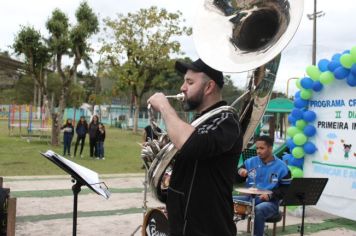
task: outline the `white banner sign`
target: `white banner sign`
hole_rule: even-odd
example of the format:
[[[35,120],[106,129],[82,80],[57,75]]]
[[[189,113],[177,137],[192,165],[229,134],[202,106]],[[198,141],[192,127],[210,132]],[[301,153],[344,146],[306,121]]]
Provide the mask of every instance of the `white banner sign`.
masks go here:
[[[329,178],[327,185],[318,203],[317,207],[324,211],[350,219],[356,220],[356,89],[350,86],[344,81],[337,80],[327,86],[319,93],[314,93],[309,102],[309,110],[314,111],[317,117],[313,124],[317,130],[316,135],[310,139],[317,146],[317,151],[312,155],[305,156],[304,171],[304,177],[324,177]]]

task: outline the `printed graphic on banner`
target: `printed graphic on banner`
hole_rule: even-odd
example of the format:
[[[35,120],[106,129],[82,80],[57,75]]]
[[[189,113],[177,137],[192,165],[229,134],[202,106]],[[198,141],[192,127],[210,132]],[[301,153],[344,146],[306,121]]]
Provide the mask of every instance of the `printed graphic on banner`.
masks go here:
[[[315,136],[311,139],[315,144],[318,151],[312,155],[307,156],[305,166],[305,172],[307,176],[324,177],[330,178],[324,193],[335,196],[346,197],[356,200],[356,106],[356,97],[355,88],[348,86],[344,81],[334,81],[331,86],[326,86],[321,93],[315,93],[309,103],[309,110],[314,111],[317,115],[314,124],[317,131]]]

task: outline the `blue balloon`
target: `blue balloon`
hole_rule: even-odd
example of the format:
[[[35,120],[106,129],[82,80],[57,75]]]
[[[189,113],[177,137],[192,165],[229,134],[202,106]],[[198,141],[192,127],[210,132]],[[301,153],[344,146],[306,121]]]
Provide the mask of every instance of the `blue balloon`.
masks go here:
[[[324,72],[328,70],[328,64],[331,62],[327,59],[321,59],[318,63],[318,67],[321,72]]]
[[[292,159],[288,161],[289,165],[297,167],[301,169],[303,169],[304,159],[305,158],[295,158],[292,156],[293,157]]]
[[[288,120],[290,124],[295,125],[295,124],[297,120],[298,119],[294,118],[291,114],[289,115],[288,116]]]
[[[350,54],[350,50],[347,50],[343,51],[342,55],[343,54]]]
[[[300,83],[303,88],[306,89],[312,89],[314,81],[313,79],[312,81],[312,79],[308,77],[304,77],[301,81]]]
[[[340,60],[341,54],[339,53],[337,53],[332,56],[332,61],[336,61],[339,62]]]
[[[306,136],[310,137],[314,136],[316,132],[316,128],[312,125],[308,125],[304,127],[303,131]]]
[[[339,80],[341,80],[345,78],[350,74],[350,70],[343,67],[344,66],[340,66],[333,71],[334,75],[335,78]]]
[[[297,98],[299,99],[295,99],[294,104],[295,107],[298,108],[303,108],[307,106],[308,106],[308,100],[305,100],[301,98]]]
[[[312,122],[314,121],[316,117],[316,113],[314,111],[310,111],[308,110],[304,112],[303,115],[303,119],[307,122]]]
[[[299,110],[301,109],[294,108],[291,112],[291,115],[297,120],[302,119],[303,115],[303,111]]]
[[[290,139],[287,139],[286,144],[289,149],[290,150],[294,149],[295,146],[296,148],[296,144],[294,143],[292,138],[288,138]]]
[[[303,146],[304,152],[307,154],[311,154],[315,153],[316,149],[317,150],[315,145],[311,142],[307,141],[309,142],[306,142]]]
[[[350,73],[348,77],[346,79],[347,84],[352,87],[355,87],[356,85],[356,77],[352,75],[354,74]]]
[[[286,162],[287,165],[290,165],[290,163],[292,160],[293,159],[294,159],[293,155],[288,153],[289,154],[286,154],[282,156],[282,160]]]
[[[299,91],[295,93],[294,97],[295,99],[300,98],[300,95],[301,91]]]
[[[318,92],[322,90],[323,88],[323,84],[319,81],[314,81],[313,88],[312,89],[316,92]]]
[[[331,61],[328,65],[328,70],[332,71],[332,72],[337,68],[342,65],[340,63],[339,61],[333,61],[335,60]]]
[[[352,75],[356,77],[356,63],[354,63],[351,68],[351,73],[354,74]]]

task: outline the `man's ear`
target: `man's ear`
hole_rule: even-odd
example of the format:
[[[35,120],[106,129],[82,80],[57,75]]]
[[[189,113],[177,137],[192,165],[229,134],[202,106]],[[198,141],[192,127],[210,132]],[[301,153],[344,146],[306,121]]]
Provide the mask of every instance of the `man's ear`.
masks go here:
[[[214,90],[217,85],[215,82],[216,81],[210,80],[207,82],[207,85],[205,89],[205,93],[208,94],[214,93],[213,92]]]

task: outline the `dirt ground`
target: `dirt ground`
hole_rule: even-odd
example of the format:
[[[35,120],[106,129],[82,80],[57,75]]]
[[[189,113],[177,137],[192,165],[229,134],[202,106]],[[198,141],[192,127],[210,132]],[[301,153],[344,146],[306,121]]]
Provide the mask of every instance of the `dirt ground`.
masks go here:
[[[66,236],[72,234],[72,226],[73,198],[71,190],[72,184],[71,179],[67,176],[21,176],[17,177],[4,177],[4,186],[10,188],[13,196],[17,197],[17,212],[16,235],[61,235]],[[144,176],[141,174],[129,174],[121,175],[106,175],[100,176],[112,192],[111,196],[108,200],[83,187],[78,197],[77,235],[93,236],[102,235],[110,236],[113,235],[141,235],[141,230],[140,226],[143,222],[143,201],[144,197],[143,188]],[[327,219],[333,219],[337,217],[322,212],[308,206],[304,223],[314,223],[321,224]],[[310,234],[309,235],[321,236],[338,235],[352,235],[356,236],[356,232],[342,228],[334,227],[333,228]],[[293,226],[301,223],[300,211],[298,209],[292,212],[288,212],[286,218],[286,226]],[[164,206],[152,198],[150,192],[147,196],[147,207],[154,208]],[[247,222],[244,220],[237,223],[238,235],[246,235]],[[292,234],[282,234],[284,235],[300,235],[297,230],[297,225],[294,231],[292,227]],[[277,235],[281,234],[281,228],[277,228]],[[268,224],[268,228],[272,229],[272,224]],[[279,227],[283,224],[279,222],[277,226]]]

